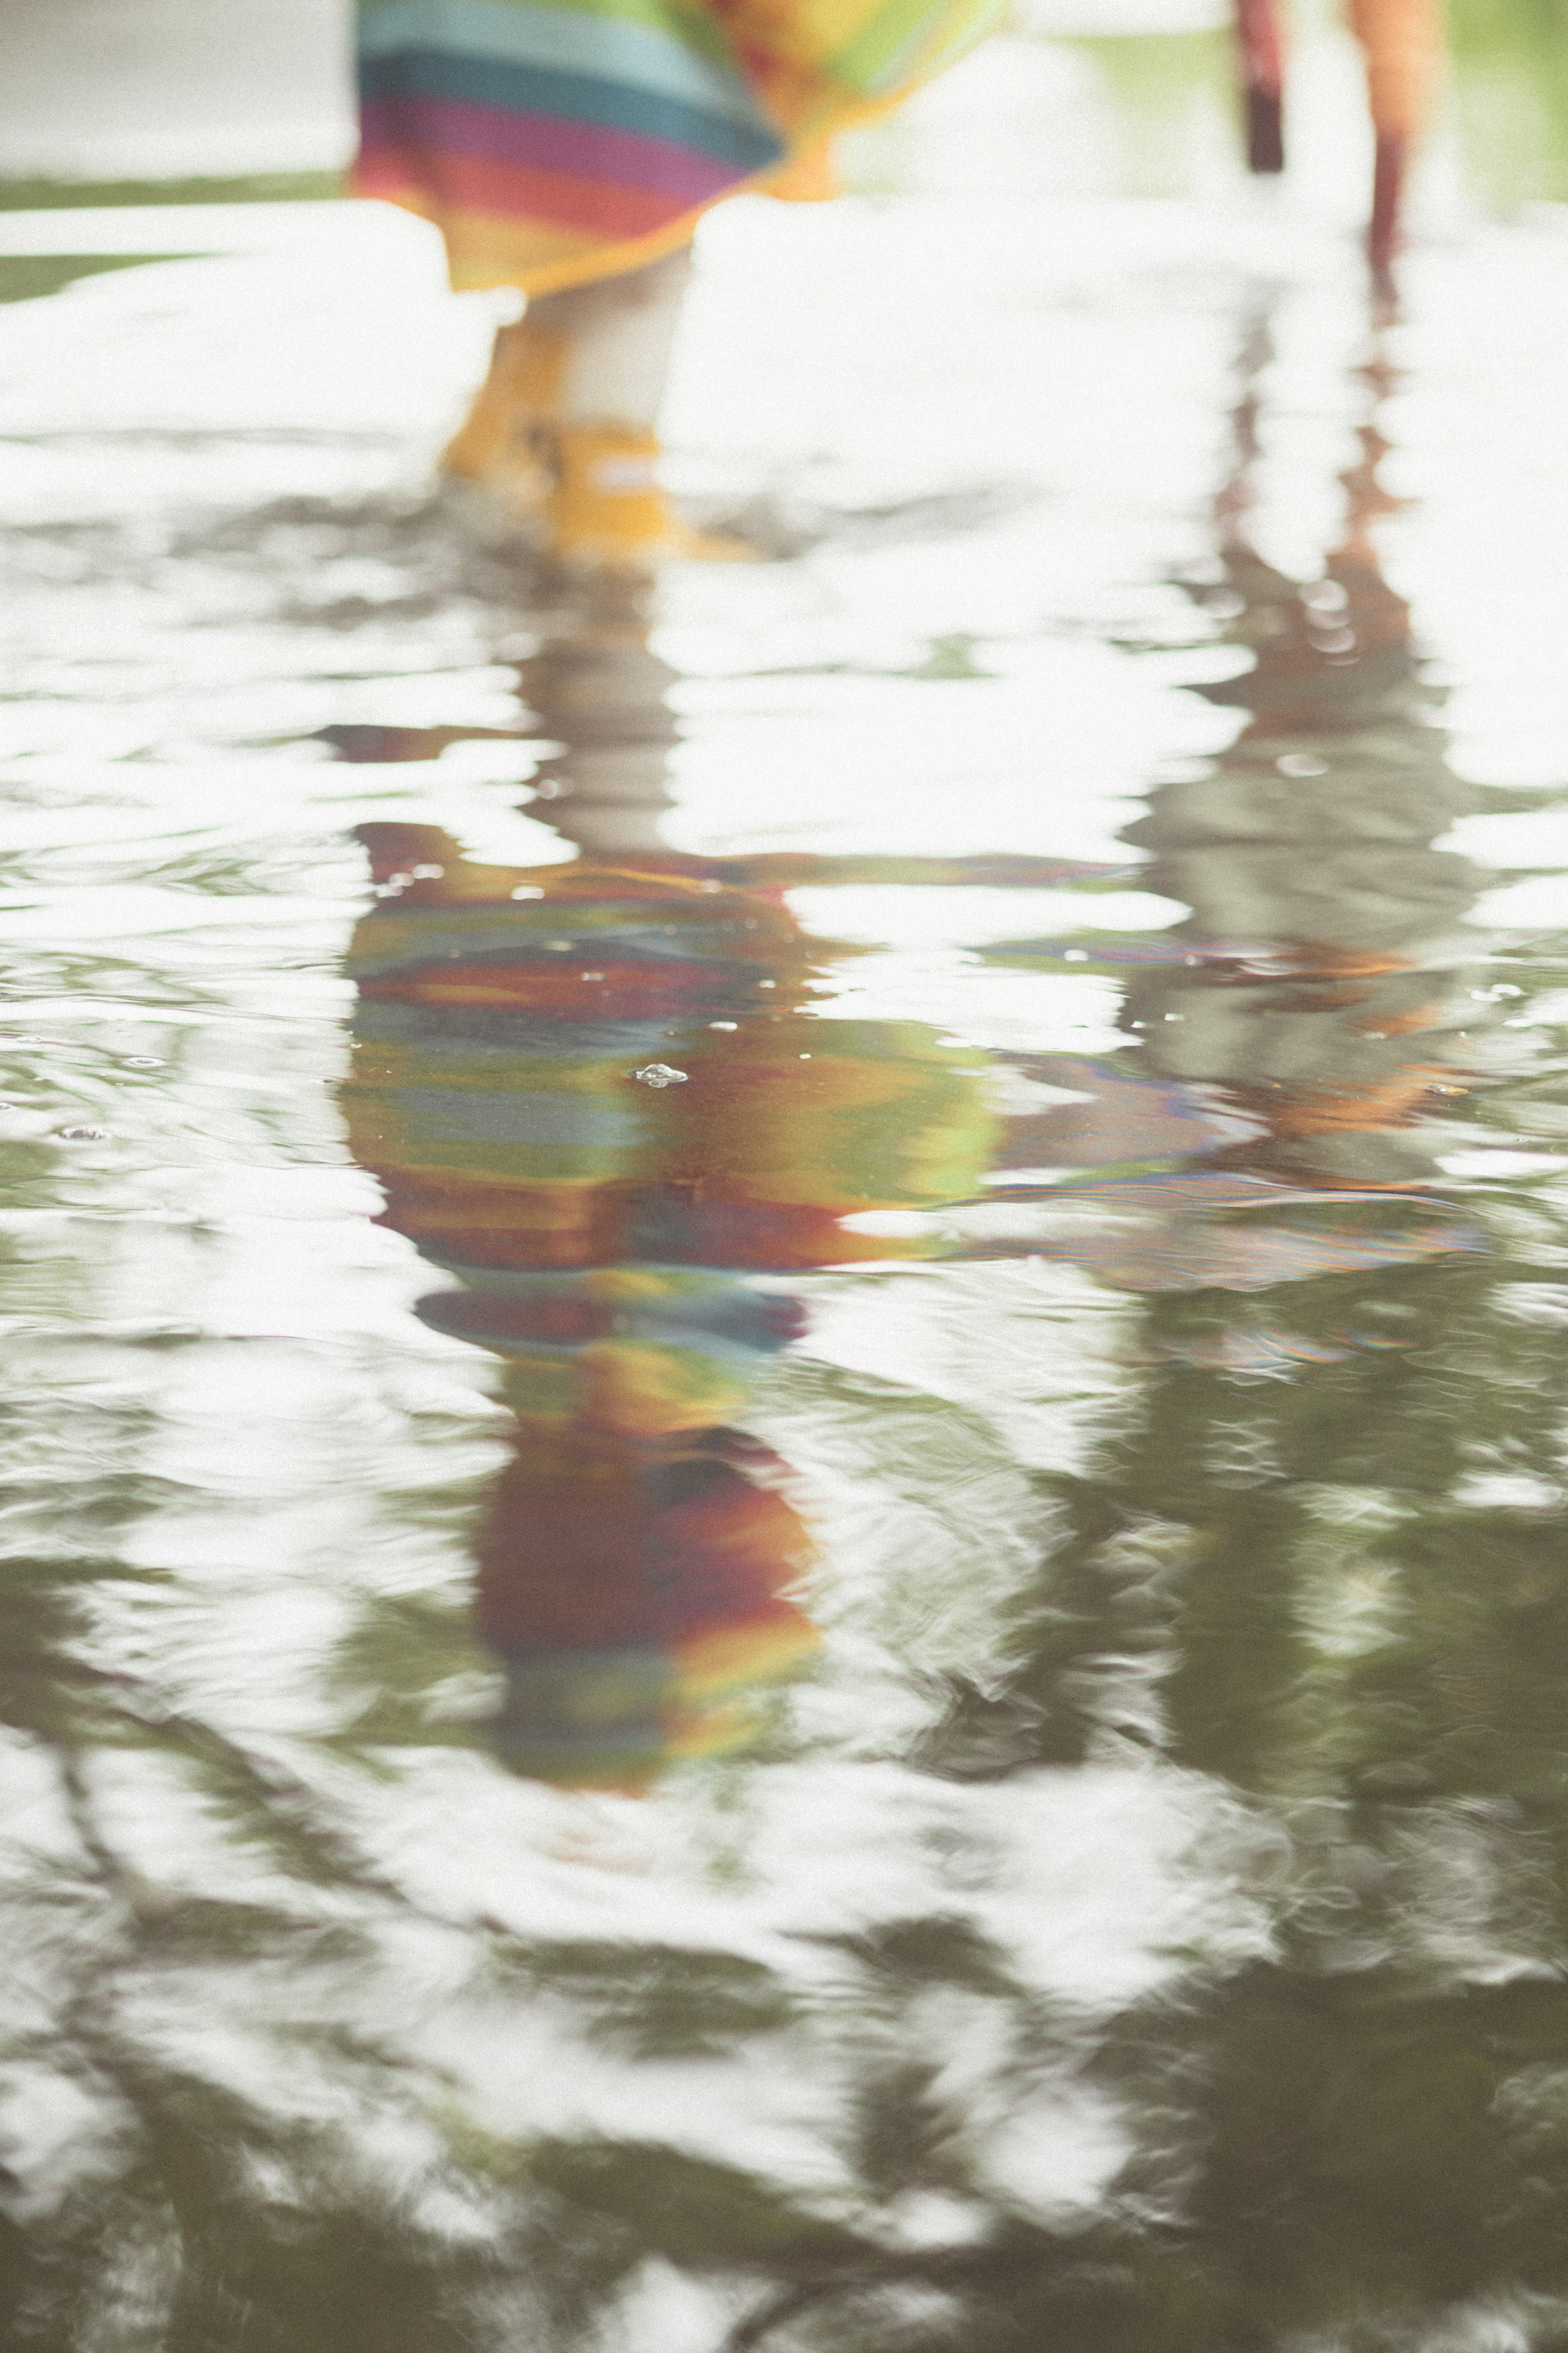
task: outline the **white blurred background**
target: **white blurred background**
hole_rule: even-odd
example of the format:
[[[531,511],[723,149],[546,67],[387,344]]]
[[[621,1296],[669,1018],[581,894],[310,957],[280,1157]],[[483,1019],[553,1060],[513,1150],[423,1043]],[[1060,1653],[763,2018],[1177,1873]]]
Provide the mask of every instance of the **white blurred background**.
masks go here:
[[[354,136],[347,0],[6,0],[0,17],[0,201],[53,202],[26,183],[103,185],[334,174],[353,156]],[[846,184],[867,194],[917,186],[931,195],[1238,197],[1243,190],[1225,0],[1016,0],[1007,29],[894,116],[840,143]],[[1293,199],[1321,216],[1358,215],[1368,159],[1357,61],[1332,0],[1296,0],[1289,178]],[[1422,209],[1428,225],[1451,214],[1455,174],[1441,135],[1427,160]]]
[[[353,150],[346,0],[4,0],[0,20],[0,177],[104,180],[298,173],[336,169]]]

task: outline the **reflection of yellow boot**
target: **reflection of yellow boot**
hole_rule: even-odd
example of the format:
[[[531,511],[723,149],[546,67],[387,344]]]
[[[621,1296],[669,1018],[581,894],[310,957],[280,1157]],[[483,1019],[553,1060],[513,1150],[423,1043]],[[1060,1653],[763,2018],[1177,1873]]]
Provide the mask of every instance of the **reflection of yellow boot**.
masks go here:
[[[542,516],[553,489],[555,471],[554,444],[568,346],[564,335],[527,318],[498,331],[489,370],[462,426],[442,455],[442,472],[489,487],[530,515]]]
[[[718,560],[742,558],[749,553],[740,542],[700,533],[686,525],[656,479],[658,442],[651,429],[616,423],[561,426],[555,436],[556,480],[546,508],[551,551],[566,562],[616,569],[642,570],[670,557]]]

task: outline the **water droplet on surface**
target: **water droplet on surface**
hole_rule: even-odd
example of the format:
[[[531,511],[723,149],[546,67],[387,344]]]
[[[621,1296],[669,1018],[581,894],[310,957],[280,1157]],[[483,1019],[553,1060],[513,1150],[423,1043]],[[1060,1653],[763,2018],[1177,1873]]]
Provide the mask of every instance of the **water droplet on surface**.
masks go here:
[[[602,971],[586,971],[580,974],[580,978],[584,983],[594,982],[602,982],[605,976]]]
[[[157,1069],[164,1066],[162,1059],[146,1056],[129,1056],[124,1058],[124,1066],[132,1069]]]
[[[542,900],[544,894],[542,886],[520,886],[513,889],[510,894],[511,900],[515,902]]]
[[[55,1132],[62,1140],[79,1141],[93,1141],[107,1140],[110,1134],[110,1131],[101,1126],[83,1124],[62,1127]]]
[[[1301,753],[1282,754],[1276,762],[1277,768],[1283,776],[1300,777],[1321,776],[1328,772],[1328,763],[1316,754]]]
[[[1088,961],[1088,952],[1080,948],[1070,948],[1064,951],[1064,961]]]
[[[659,1061],[641,1067],[630,1074],[634,1080],[653,1089],[661,1090],[688,1082],[689,1073]]]
[[[739,1026],[735,1021],[722,1020],[713,1020],[707,1025],[710,1029],[721,1031],[736,1031]]]

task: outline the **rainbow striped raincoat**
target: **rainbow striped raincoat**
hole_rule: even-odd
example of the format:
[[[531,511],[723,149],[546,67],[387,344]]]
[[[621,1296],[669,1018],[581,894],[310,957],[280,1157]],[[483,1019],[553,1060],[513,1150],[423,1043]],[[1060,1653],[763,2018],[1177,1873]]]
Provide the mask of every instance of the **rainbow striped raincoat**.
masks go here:
[[[826,193],[819,162],[833,133],[893,103],[953,60],[997,22],[1005,0],[360,0],[357,15],[363,145],[353,180],[357,193],[398,202],[434,222],[445,234],[454,285],[463,288],[513,284],[535,295],[636,268],[685,244],[703,209],[747,186],[787,195]]]

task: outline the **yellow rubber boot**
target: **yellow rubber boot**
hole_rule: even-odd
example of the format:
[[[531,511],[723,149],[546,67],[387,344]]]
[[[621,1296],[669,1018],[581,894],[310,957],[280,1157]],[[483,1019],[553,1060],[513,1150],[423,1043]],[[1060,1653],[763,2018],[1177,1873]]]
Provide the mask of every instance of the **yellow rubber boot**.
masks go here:
[[[650,569],[665,559],[737,560],[751,554],[740,542],[694,531],[683,522],[656,478],[658,441],[651,428],[609,423],[561,426],[555,435],[555,480],[545,510],[550,551],[567,564],[634,572]]]
[[[497,332],[489,370],[461,427],[443,453],[440,469],[446,475],[479,483],[496,491],[531,516],[542,517],[553,491],[556,472],[555,442],[569,343],[563,332],[527,317]]]

